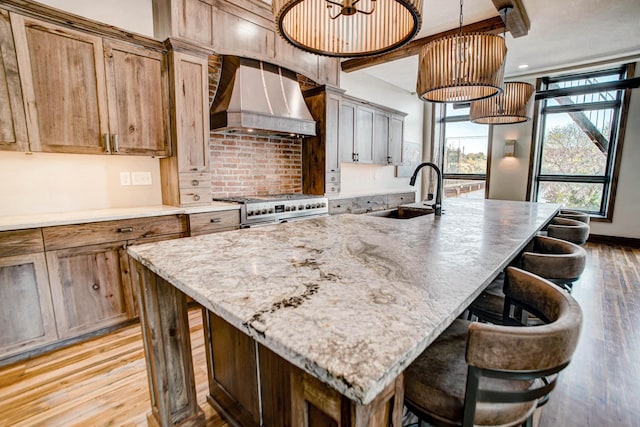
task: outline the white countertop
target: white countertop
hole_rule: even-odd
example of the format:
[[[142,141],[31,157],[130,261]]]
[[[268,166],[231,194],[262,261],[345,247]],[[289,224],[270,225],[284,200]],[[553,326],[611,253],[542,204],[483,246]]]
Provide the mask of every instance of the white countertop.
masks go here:
[[[357,402],[367,404],[390,383],[461,313],[558,210],[559,205],[489,200],[445,199],[443,217],[431,215],[402,220],[371,216],[345,214],[277,225],[134,246],[127,249],[133,257],[207,308],[279,355]]]
[[[240,205],[232,203],[220,202],[213,202],[212,204],[202,206],[183,208],[163,205],[143,207],[106,209],[27,215],[5,216],[0,216],[0,231],[24,229],[51,226],[74,224],[103,221],[178,214],[190,214],[235,209],[240,209]]]

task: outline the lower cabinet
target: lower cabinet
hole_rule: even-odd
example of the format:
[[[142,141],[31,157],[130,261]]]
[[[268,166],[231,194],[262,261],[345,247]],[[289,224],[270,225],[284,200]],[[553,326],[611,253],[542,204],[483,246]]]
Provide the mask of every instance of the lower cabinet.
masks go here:
[[[23,352],[53,342],[58,339],[47,273],[47,268],[44,253],[36,253],[14,256],[0,257],[0,324],[2,328],[0,335],[0,359],[18,353]]]
[[[47,252],[47,262],[49,267],[51,292],[56,311],[56,321],[60,338],[68,338],[114,325],[134,317],[135,310],[129,273],[129,262],[126,250],[126,242],[116,242],[114,243],[65,249]]]

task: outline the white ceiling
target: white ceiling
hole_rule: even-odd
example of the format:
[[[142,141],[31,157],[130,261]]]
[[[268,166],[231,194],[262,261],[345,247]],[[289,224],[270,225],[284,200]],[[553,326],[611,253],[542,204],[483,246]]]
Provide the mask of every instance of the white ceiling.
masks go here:
[[[507,78],[525,75],[531,76],[579,65],[630,57],[640,60],[640,0],[522,0],[531,23],[528,35],[514,39],[507,34],[508,51],[505,72]],[[458,27],[459,21],[459,2],[451,0],[424,0],[422,27],[417,38]],[[370,67],[356,72],[363,72],[414,93],[418,66],[417,56]],[[491,0],[465,0],[463,9],[464,25],[499,15]],[[522,64],[528,64],[528,68],[522,70],[517,67]]]

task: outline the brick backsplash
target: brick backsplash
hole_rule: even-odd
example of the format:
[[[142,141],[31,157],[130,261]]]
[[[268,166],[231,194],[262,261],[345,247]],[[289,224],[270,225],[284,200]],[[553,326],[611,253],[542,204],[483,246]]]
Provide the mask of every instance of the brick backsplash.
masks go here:
[[[212,191],[213,197],[224,197],[294,193],[302,193],[302,140],[289,140],[233,135],[226,135],[212,132],[210,136],[210,158],[212,181]]]

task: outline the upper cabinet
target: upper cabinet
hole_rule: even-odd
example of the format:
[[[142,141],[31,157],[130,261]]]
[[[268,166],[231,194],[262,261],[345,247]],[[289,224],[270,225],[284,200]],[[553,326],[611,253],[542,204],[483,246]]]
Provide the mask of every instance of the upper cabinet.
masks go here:
[[[95,154],[105,153],[170,156],[168,84],[166,53],[161,50],[145,48],[46,22],[11,12],[10,16],[20,81],[16,76],[11,85],[14,91],[21,88],[26,112],[26,125],[31,151]],[[2,43],[6,44],[11,40],[2,33]]]
[[[402,145],[405,113],[384,107],[344,95],[340,105],[339,129],[341,160],[342,162],[386,165],[391,164],[400,164],[402,160]]]
[[[8,12],[0,9],[0,149],[5,150],[28,151],[28,139],[24,109],[16,56]]]

